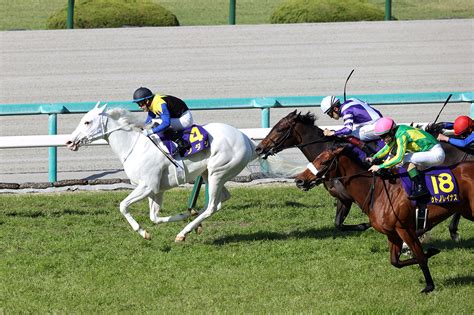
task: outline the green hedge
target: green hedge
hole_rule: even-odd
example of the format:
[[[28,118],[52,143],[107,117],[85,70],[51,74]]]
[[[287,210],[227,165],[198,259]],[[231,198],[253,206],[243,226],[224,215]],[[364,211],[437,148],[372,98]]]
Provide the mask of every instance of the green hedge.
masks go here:
[[[362,0],[289,0],[277,8],[271,15],[271,23],[304,23],[327,22],[356,21],[363,21],[384,20],[384,11],[374,5]]]
[[[127,26],[179,26],[179,22],[176,16],[166,9],[159,5],[153,3],[148,0],[85,0],[76,2],[74,9],[74,28],[113,28]],[[47,25],[47,29],[62,29],[66,28],[67,14],[67,6],[48,18]]]

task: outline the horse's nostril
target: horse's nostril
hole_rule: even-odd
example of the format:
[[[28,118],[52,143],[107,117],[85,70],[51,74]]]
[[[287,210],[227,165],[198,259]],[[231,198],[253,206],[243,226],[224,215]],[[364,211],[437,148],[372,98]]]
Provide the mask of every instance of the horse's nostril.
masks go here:
[[[298,187],[303,185],[304,181],[300,179],[295,179],[295,182]]]
[[[262,152],[262,148],[258,147],[255,149],[256,153],[260,154]]]

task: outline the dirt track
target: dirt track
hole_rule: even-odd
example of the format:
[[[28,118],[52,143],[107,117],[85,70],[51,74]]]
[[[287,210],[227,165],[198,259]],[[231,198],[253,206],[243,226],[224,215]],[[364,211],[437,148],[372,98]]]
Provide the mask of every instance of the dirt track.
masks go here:
[[[1,52],[0,103],[30,103],[128,100],[135,88],[143,85],[163,93],[172,94],[186,99],[273,96],[342,94],[345,79],[352,68],[357,69],[348,86],[348,94],[474,91],[474,20],[436,20],[432,21],[408,21],[277,25],[115,29],[0,32]],[[108,147],[94,147],[75,153],[59,148],[58,179],[124,177],[120,164]],[[0,182],[47,181],[47,149],[0,150]],[[47,116],[23,116],[19,117],[0,117],[0,136],[47,134]],[[215,121],[228,123],[240,128],[260,128],[260,114],[258,110],[245,111],[207,111],[195,112],[195,119],[200,123]],[[428,121],[434,119],[441,105],[411,107],[391,106],[380,110],[400,121]],[[62,115],[59,120],[58,134],[69,133],[74,129],[81,116],[75,115]],[[447,106],[440,120],[451,120],[460,114],[469,112],[469,104]],[[271,111],[272,125],[289,111],[284,109]],[[319,125],[335,124],[323,116]]]

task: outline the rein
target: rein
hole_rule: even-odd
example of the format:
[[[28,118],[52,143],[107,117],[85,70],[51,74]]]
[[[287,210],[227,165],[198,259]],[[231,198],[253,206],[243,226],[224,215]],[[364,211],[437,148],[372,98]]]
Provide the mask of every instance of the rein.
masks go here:
[[[349,179],[351,178],[360,176],[364,174],[370,173],[370,171],[364,171],[349,175],[326,178],[327,173],[331,170],[332,166],[335,165],[337,171],[338,161],[338,156],[335,156],[331,161],[331,163],[321,171],[322,174],[320,178],[322,179],[331,180],[337,180],[337,181],[345,179]],[[370,197],[369,212],[372,207],[375,187],[375,182],[376,176],[374,173],[372,177],[372,182],[369,193],[361,206],[362,210],[364,208],[366,204]],[[385,183],[384,181],[384,185],[385,187]]]
[[[301,148],[312,144],[319,143],[324,143],[329,142],[334,140],[326,138],[322,137],[324,138],[317,139],[319,140],[315,140],[305,143],[292,146],[295,147]]]
[[[289,138],[293,130],[293,126],[291,125],[287,130],[284,136],[277,142],[270,138],[268,140],[274,145],[272,149],[271,148],[272,153],[275,153],[284,150],[280,147],[282,147],[284,142]],[[295,147],[294,145],[293,147]]]
[[[284,143],[291,135],[294,132],[297,137],[301,140],[304,138],[294,129],[295,122],[293,120],[292,123],[288,123],[290,127],[286,130],[284,135],[277,141],[272,140],[274,139],[268,138],[268,140],[272,143],[273,147],[270,151],[272,154],[276,154],[276,153],[281,151],[286,148],[283,146]],[[298,144],[286,147],[287,149],[294,148],[300,148],[300,149],[309,145],[317,143],[324,143],[329,142],[334,140],[332,139],[324,136],[320,138],[306,143]],[[288,120],[288,118],[285,119]]]

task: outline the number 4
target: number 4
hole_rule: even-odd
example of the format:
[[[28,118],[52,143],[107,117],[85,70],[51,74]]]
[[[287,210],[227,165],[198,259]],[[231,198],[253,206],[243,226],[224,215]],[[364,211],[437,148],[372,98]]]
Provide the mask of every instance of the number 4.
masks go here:
[[[189,139],[191,143],[202,141],[204,137],[203,136],[200,132],[198,128],[197,127],[193,127],[191,130],[190,136]]]

